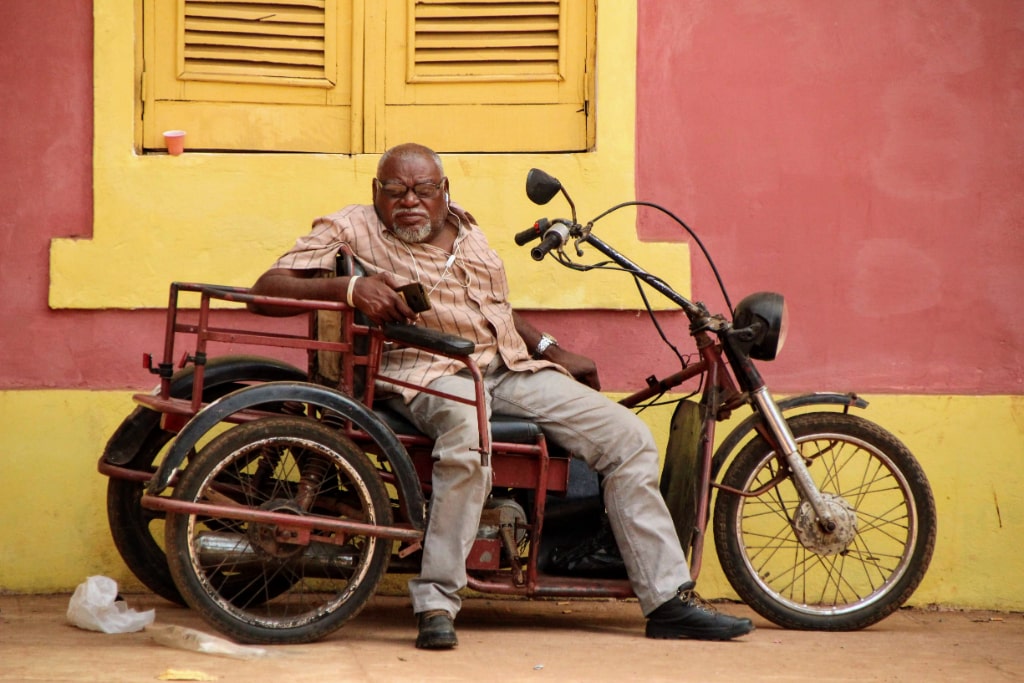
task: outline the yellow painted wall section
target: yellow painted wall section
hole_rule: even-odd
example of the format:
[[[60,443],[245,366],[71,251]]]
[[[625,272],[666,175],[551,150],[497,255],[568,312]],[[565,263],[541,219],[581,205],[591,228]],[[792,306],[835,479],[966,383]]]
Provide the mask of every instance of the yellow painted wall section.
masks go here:
[[[1024,445],[1024,400],[1019,397],[867,396],[872,405],[863,414],[891,430],[911,448],[930,477],[938,508],[939,532],[934,558],[925,580],[910,601],[914,605],[939,604],[1002,610],[1024,610],[1024,559],[1017,545],[1024,532],[1024,477],[1019,466]],[[25,593],[69,591],[91,573],[112,576],[127,590],[141,588],[121,562],[110,538],[105,515],[105,478],[96,472],[96,463],[110,433],[133,406],[127,392],[19,391],[0,393],[0,453],[4,454],[5,495],[0,498],[0,517],[14,522],[0,526],[0,591]],[[734,597],[718,566],[711,538],[705,546],[705,565],[699,582],[703,594],[709,598]],[[661,408],[642,413],[664,448],[670,409]],[[720,426],[719,435],[727,433],[729,423]]]
[[[98,474],[96,466],[107,440],[117,425],[133,409],[129,394],[117,392],[47,391],[0,391],[0,451],[4,463],[3,480],[4,495],[0,497],[0,515],[7,521],[0,532],[0,592],[53,592],[71,590],[90,574],[105,574],[123,580],[126,572],[105,523],[105,478]]]
[[[50,305],[55,308],[132,308],[164,306],[168,282],[178,280],[248,285],[309,226],[313,218],[352,203],[368,203],[378,155],[186,153],[180,156],[138,154],[136,24],[137,0],[106,0],[94,3],[95,51],[94,227],[91,239],[55,239],[51,248]],[[635,308],[634,291],[609,274],[594,273],[586,279],[548,263],[539,266],[530,260],[527,249],[516,247],[511,237],[541,216],[568,216],[568,207],[559,198],[543,209],[528,202],[523,185],[527,171],[536,165],[559,177],[572,195],[583,219],[596,215],[613,203],[634,199],[634,159],[636,35],[636,4],[631,1],[600,4],[598,20],[597,144],[594,152],[575,154],[452,154],[443,156],[454,199],[470,209],[508,265],[514,305],[521,308]],[[640,243],[636,238],[635,213],[625,211],[599,224],[599,235],[685,293],[690,287],[689,252],[685,244]]]

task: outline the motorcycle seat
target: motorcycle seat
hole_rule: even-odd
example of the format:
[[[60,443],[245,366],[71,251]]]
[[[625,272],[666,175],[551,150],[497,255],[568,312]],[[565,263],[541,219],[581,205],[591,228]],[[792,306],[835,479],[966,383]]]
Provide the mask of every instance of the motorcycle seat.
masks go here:
[[[501,415],[492,415],[490,423],[491,427],[491,437],[493,442],[517,443],[528,444],[535,443],[542,433],[539,427],[535,423],[519,418]],[[374,405],[374,413],[384,421],[396,434],[410,436],[421,436],[422,432],[403,415],[399,412],[384,405]]]

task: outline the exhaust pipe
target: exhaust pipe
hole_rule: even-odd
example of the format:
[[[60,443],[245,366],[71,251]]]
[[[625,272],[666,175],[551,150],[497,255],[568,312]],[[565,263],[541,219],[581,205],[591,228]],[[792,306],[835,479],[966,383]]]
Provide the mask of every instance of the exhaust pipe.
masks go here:
[[[355,568],[360,558],[360,551],[350,545],[337,546],[333,544],[313,541],[307,546],[296,546],[295,551],[277,555],[253,547],[246,535],[226,532],[204,532],[197,538],[200,566],[233,572],[249,572],[266,571],[269,567],[276,571],[283,567],[295,575],[302,577],[332,579],[347,578]]]

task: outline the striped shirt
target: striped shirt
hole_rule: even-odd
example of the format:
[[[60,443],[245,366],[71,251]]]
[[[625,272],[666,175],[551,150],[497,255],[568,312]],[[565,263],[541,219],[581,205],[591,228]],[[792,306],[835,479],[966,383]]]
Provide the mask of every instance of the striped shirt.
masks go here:
[[[335,213],[315,220],[311,232],[299,238],[292,249],[276,261],[273,268],[334,272],[336,255],[342,245],[346,245],[369,273],[387,271],[395,275],[400,284],[419,281],[430,294],[432,308],[420,313],[416,324],[465,338],[475,343],[472,359],[483,371],[499,356],[508,368],[515,371],[534,371],[547,367],[562,368],[547,361],[533,359],[522,338],[515,328],[504,265],[478,226],[460,223],[452,254],[431,245],[406,243],[393,236],[379,219],[373,205],[350,205]],[[464,368],[460,362],[415,349],[397,348],[384,352],[380,371],[384,375],[423,386],[442,376],[455,373]],[[417,394],[416,390],[384,386],[396,390],[408,401]]]

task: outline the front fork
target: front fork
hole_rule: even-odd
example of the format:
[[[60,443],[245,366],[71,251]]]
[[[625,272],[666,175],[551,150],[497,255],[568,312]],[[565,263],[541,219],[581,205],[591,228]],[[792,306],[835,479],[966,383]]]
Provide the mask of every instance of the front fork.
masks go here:
[[[788,425],[766,386],[762,386],[751,392],[751,398],[762,416],[766,425],[771,432],[793,476],[794,483],[802,498],[808,502],[814,511],[821,527],[827,534],[836,530],[836,523],[829,508],[825,503],[822,495],[812,478]]]

